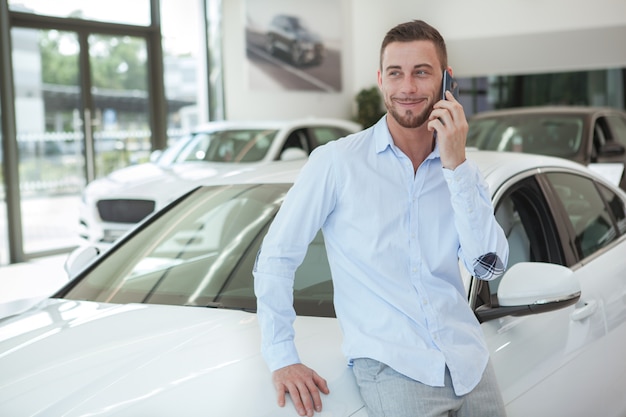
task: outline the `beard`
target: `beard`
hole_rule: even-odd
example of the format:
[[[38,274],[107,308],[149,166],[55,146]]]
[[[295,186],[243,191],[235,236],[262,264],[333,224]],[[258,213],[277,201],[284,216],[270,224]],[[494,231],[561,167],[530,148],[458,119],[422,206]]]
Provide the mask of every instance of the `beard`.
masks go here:
[[[390,98],[386,98],[384,101],[385,106],[390,115],[395,119],[398,124],[404,128],[416,128],[421,126],[428,121],[429,116],[433,109],[433,105],[431,105],[420,113],[416,114],[409,110],[405,111],[403,114],[394,107],[393,102]]]

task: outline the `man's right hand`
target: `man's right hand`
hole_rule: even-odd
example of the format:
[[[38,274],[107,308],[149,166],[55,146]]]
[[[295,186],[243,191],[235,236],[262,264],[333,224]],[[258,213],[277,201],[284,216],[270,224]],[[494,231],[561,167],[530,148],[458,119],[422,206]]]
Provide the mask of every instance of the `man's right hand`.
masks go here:
[[[302,364],[294,364],[279,369],[273,372],[272,378],[277,394],[277,402],[280,407],[284,407],[286,401],[285,394],[289,393],[296,409],[300,416],[312,417],[315,411],[321,412],[322,408],[322,403],[320,393],[328,394],[329,390],[326,380],[318,375],[315,371]]]

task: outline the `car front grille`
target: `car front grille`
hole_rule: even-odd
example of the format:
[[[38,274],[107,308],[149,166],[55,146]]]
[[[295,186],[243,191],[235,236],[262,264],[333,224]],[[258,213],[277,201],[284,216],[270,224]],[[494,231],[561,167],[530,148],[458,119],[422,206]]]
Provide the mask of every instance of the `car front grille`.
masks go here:
[[[129,199],[112,199],[110,200],[101,200],[97,202],[97,208],[101,219],[106,222],[129,223],[137,223],[154,211],[155,207],[155,202],[151,200]]]

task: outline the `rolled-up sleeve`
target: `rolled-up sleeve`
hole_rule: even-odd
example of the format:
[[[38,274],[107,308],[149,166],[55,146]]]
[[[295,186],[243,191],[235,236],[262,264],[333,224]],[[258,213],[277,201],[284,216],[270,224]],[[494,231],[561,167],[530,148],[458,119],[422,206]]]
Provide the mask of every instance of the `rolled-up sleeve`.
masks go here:
[[[480,279],[487,280],[495,279],[504,273],[508,258],[508,243],[502,229],[495,219],[493,206],[490,197],[488,187],[476,165],[471,160],[467,160],[454,170],[442,169],[451,195],[451,200],[455,215],[455,224],[459,234],[460,248],[460,257],[469,272]]]

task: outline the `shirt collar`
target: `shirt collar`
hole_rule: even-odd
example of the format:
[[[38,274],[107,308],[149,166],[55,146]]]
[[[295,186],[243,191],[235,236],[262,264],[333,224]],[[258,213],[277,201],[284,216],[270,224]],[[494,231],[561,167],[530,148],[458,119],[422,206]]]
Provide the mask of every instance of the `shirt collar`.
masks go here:
[[[397,148],[390,133],[387,123],[387,118],[385,114],[374,126],[374,133],[376,153],[380,153],[384,152],[387,148],[391,149],[395,154]],[[438,142],[435,142],[435,146],[432,152],[428,155],[426,159],[432,159],[439,158],[440,154]]]
[[[393,149],[395,145],[391,136],[387,123],[386,114],[374,125],[373,132],[375,140],[375,147],[377,153],[381,153],[388,148]]]

